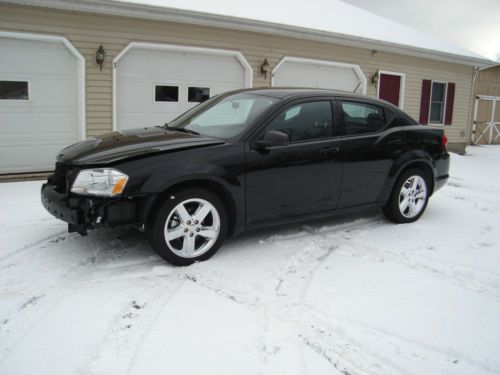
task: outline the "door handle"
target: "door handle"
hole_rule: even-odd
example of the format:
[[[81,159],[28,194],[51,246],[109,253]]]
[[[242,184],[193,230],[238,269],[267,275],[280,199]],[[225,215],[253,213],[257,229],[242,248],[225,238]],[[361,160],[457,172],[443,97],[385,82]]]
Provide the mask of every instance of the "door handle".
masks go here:
[[[340,147],[336,146],[331,146],[333,147],[327,147],[323,148],[320,150],[321,154],[327,155],[328,154],[334,154],[340,152]]]

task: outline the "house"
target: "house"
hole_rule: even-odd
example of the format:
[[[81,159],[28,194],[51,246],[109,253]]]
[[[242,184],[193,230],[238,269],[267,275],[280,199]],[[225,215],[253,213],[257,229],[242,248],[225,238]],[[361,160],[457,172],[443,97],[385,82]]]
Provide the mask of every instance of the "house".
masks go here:
[[[169,8],[106,0],[0,0],[0,175],[52,170],[57,152],[70,143],[110,131],[163,124],[208,97],[224,91],[245,87],[286,86],[324,87],[377,96],[398,105],[423,124],[443,125],[452,151],[464,152],[471,105],[472,86],[475,67],[483,68],[492,64],[489,60],[368,12],[334,0],[324,9],[307,8],[302,16],[287,20],[287,12],[262,11],[263,18],[249,11],[243,14],[216,14],[206,1],[202,12],[188,9]],[[280,2],[268,3],[268,8],[283,6]]]
[[[474,93],[473,97],[474,103],[472,114],[472,125],[469,129],[469,138],[472,144],[500,144],[500,63],[477,71],[474,81]]]

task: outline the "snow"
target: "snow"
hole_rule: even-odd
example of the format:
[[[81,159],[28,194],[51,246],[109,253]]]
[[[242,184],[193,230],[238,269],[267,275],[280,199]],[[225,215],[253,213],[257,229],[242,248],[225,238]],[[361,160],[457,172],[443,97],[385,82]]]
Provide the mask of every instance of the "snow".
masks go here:
[[[0,183],[0,374],[27,374],[288,374],[500,374],[500,203],[499,146],[469,147],[465,156],[452,155],[450,182],[432,197],[426,212],[415,224],[395,225],[386,221],[378,211],[262,230],[229,240],[211,260],[183,268],[172,267],[154,254],[143,236],[132,227],[91,231],[87,237],[66,233],[66,225],[48,215],[39,202],[40,182]]]
[[[487,61],[485,57],[424,32],[383,17],[339,0],[318,0],[287,2],[284,10],[284,3],[277,1],[271,2],[264,0],[243,1],[227,0],[125,0],[125,2],[166,7],[199,12],[267,22],[275,24],[287,25],[306,29],[323,31],[336,34],[353,36],[369,40],[375,40],[399,45],[416,47],[420,49],[452,54]]]

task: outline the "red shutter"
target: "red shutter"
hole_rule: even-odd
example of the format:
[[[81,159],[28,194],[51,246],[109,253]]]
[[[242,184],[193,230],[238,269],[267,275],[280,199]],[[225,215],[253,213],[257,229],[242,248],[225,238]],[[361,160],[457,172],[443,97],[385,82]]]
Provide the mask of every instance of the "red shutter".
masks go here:
[[[452,123],[453,111],[454,102],[455,90],[455,83],[448,83],[447,86],[447,94],[446,98],[445,115],[444,124],[447,125],[451,125]]]
[[[421,99],[420,108],[420,113],[419,122],[422,124],[428,124],[429,116],[430,97],[431,93],[431,80],[423,80],[422,83]]]

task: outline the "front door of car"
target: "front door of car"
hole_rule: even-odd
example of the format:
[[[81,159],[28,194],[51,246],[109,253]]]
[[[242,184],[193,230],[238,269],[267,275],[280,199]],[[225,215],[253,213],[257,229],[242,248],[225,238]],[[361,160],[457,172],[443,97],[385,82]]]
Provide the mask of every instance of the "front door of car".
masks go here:
[[[332,101],[324,99],[311,100],[296,102],[279,111],[246,147],[246,208],[248,224],[331,210],[336,209],[341,179],[342,166],[339,150],[339,142],[334,138],[335,131]],[[255,144],[270,131],[288,134],[289,144],[281,145],[260,148]]]

